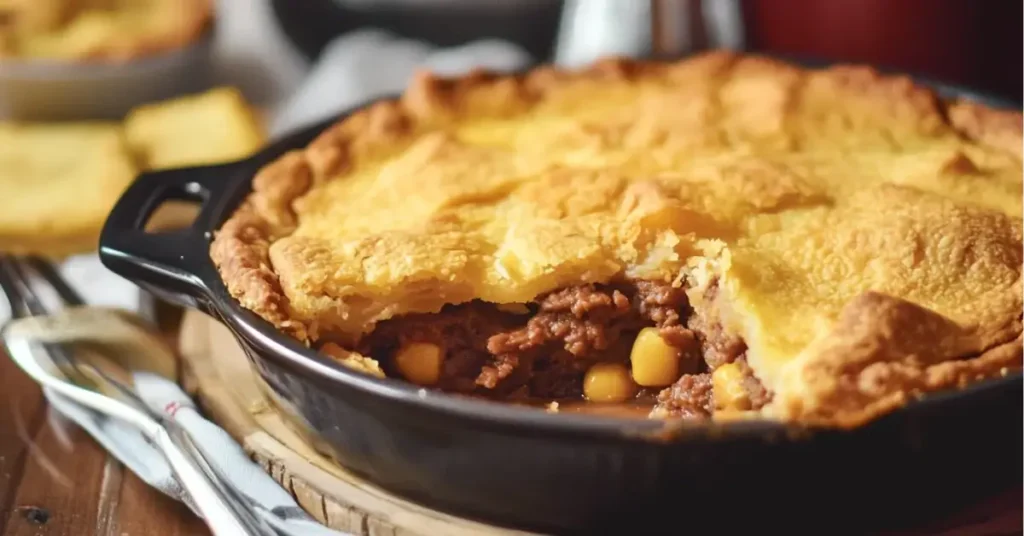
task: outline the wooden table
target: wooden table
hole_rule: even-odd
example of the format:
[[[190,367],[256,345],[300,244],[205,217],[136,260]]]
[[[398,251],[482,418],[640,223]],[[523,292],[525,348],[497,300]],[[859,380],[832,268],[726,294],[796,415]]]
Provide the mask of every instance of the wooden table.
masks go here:
[[[183,505],[150,487],[103,450],[86,432],[47,407],[39,387],[0,350],[0,535],[5,536],[203,536],[211,534],[204,523]],[[168,328],[172,333],[177,324],[170,322]]]
[[[83,536],[93,534],[97,536],[202,536],[210,534],[206,526],[184,506],[150,487],[108,455],[83,431],[48,408],[39,389],[7,356],[0,353],[0,536]],[[968,507],[961,513],[937,512],[942,519],[936,525],[913,532],[914,536],[1000,536],[1020,533],[1022,495],[1019,488],[982,504]]]

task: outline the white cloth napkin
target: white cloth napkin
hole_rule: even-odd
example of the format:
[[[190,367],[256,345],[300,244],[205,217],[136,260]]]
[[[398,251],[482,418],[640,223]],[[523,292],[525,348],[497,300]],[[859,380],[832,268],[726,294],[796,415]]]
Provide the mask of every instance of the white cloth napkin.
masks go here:
[[[479,66],[502,71],[526,66],[530,61],[525,52],[507,43],[483,41],[448,50],[436,50],[425,44],[401,39],[380,31],[359,31],[340,37],[328,45],[322,57],[298,88],[273,114],[273,132],[276,136],[378,96],[398,92],[405,86],[416,67],[426,67],[447,75],[455,75]],[[264,518],[284,535],[340,534],[318,524],[296,504],[293,498],[245,455],[240,446],[221,428],[202,417],[184,392],[173,382],[149,375],[136,375],[136,389],[148,405],[184,426],[215,465],[254,501],[265,507]],[[55,409],[81,426],[120,461],[150,485],[196,509],[174,478],[167,463],[155,448],[148,444],[140,433],[124,423],[82,407],[47,389],[45,395]],[[138,288],[102,267],[95,253],[67,259],[58,270],[89,304],[114,306],[137,311],[140,294]],[[44,304],[54,308],[58,307],[55,295],[40,288]],[[9,317],[6,300],[0,300],[0,322]]]
[[[239,445],[220,427],[202,417],[186,394],[174,383],[161,377],[145,373],[140,373],[133,376],[137,392],[149,407],[184,427],[195,441],[206,459],[253,503],[261,506],[255,510],[281,534],[287,536],[343,536],[346,534],[326,528],[299,507],[292,496],[250,459]],[[52,407],[82,427],[106,449],[144,481],[166,494],[184,503],[199,516],[199,511],[187,493],[179,484],[161,453],[146,440],[138,430],[120,420],[83,407],[55,392],[45,388],[44,393]]]
[[[480,40],[457,48],[437,49],[422,42],[398,38],[388,32],[368,29],[355,31],[335,39],[325,47],[320,59],[294,94],[275,110],[271,122],[271,136],[278,136],[305,125],[330,117],[378,96],[396,94],[405,88],[416,70],[422,67],[443,76],[457,76],[478,67],[500,72],[521,69],[532,61],[527,53],[517,46],[501,40]]]

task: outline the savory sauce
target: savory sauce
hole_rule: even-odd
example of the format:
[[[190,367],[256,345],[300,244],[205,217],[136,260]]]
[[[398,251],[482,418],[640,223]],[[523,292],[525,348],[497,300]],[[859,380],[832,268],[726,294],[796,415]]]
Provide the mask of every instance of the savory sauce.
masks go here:
[[[632,401],[615,403],[603,403],[593,402],[577,399],[567,399],[563,400],[529,401],[520,403],[553,413],[568,414],[585,414],[621,418],[631,418],[646,419],[654,406],[654,401],[641,399]]]

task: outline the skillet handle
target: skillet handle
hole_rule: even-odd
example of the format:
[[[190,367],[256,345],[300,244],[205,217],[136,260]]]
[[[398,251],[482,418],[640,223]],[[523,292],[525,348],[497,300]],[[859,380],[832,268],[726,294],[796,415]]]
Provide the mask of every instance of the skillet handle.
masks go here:
[[[231,163],[222,165],[157,171],[141,174],[124,192],[108,216],[100,237],[99,253],[101,261],[108,269],[136,283],[156,295],[170,302],[187,307],[200,307],[208,295],[208,289],[203,280],[204,268],[208,262],[209,232],[212,228],[215,209],[223,200],[223,195],[237,182],[231,179],[240,163]],[[188,228],[162,233],[147,232],[143,229],[152,214],[164,201],[183,200],[202,203],[200,212]]]

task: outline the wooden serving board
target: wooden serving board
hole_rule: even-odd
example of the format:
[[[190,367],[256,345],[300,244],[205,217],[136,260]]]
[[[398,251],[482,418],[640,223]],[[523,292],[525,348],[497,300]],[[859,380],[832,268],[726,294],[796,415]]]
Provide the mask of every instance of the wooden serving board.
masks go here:
[[[201,313],[187,310],[182,320],[179,341],[184,366],[183,381],[187,390],[194,394],[209,417],[225,428],[264,469],[293,494],[299,504],[316,518],[331,528],[361,535],[388,536],[480,535],[485,536],[525,535],[529,533],[505,529],[445,514],[399,498],[351,473],[317,452],[291,428],[264,393],[261,383],[229,330],[217,321]],[[947,517],[917,531],[884,533],[888,536],[983,536],[1021,533],[1021,490],[1017,489],[956,513],[936,512],[937,517]]]
[[[530,533],[504,529],[448,515],[410,502],[395,496],[351,473],[317,452],[292,430],[267,397],[246,356],[226,327],[202,313],[187,311],[182,320],[178,346],[183,359],[183,382],[187,390],[195,396],[208,416],[227,430],[259,464],[289,491],[303,508],[327,526],[354,534],[378,536],[432,536],[442,534],[456,536],[480,535],[487,536],[526,535]]]

